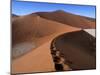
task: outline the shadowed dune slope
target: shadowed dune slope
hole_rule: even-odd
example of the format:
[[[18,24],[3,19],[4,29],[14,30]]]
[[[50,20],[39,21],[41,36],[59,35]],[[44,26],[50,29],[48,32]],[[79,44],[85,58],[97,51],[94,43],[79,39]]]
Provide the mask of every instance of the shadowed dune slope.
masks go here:
[[[56,10],[58,11],[50,12],[39,12],[35,13],[42,17],[50,20],[56,21],[61,23],[70,25],[76,27],[83,28],[87,29],[85,28],[95,28],[95,22],[93,22],[88,19],[87,19],[84,17],[77,15],[72,14],[61,10]],[[33,14],[34,14],[34,13],[33,12]]]
[[[63,54],[65,61],[65,63],[69,65],[72,69],[73,70],[82,70],[91,69],[95,69],[96,67],[96,46],[95,48],[96,42],[94,41],[96,41],[95,37],[92,36],[86,32],[82,30],[81,31],[77,31],[64,34],[60,36],[59,36],[56,38],[55,39],[52,43],[55,42],[55,47],[59,50],[61,50],[59,51]]]

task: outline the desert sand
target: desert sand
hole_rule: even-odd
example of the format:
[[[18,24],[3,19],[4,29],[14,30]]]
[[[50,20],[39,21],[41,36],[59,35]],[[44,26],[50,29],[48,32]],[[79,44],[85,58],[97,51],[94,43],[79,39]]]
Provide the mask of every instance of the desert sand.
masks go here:
[[[37,13],[35,13],[23,16],[20,16],[15,19],[12,20],[12,45],[13,55],[15,55],[13,59],[12,60],[12,73],[22,73],[39,72],[48,72],[55,71],[55,69],[53,59],[51,54],[50,45],[53,39],[57,37],[62,34],[72,32],[79,31],[84,28],[95,28],[95,22],[93,22],[89,20],[83,18],[79,16],[67,13],[60,11],[55,11],[57,12],[49,13],[42,13],[43,14],[45,15],[41,16],[41,13]],[[46,15],[46,17],[43,16]],[[15,51],[18,50],[17,52]],[[52,13],[52,17],[51,15]],[[49,15],[49,19],[48,17]],[[67,16],[67,20],[66,18]]]
[[[38,19],[39,23],[41,23],[41,25],[39,24],[39,26],[35,26],[34,27],[34,23],[33,25],[34,29],[37,27],[38,32],[39,31],[42,33],[39,33],[43,36],[34,36],[33,34],[33,37],[30,33],[30,37],[27,39],[35,38],[35,40],[31,40],[31,42],[36,42],[37,48],[32,50],[31,48],[30,52],[24,55],[19,58],[16,59],[12,61],[12,67],[13,71],[11,72],[16,73],[22,73],[26,72],[24,73],[31,72],[38,72],[51,71],[55,71],[54,65],[53,64],[53,60],[51,59],[52,57],[50,51],[50,46],[49,47],[48,45],[44,43],[47,43],[48,41],[52,41],[52,39],[63,33],[74,31],[79,30],[81,29],[65,25],[55,22],[43,19],[39,19],[39,21]],[[25,41],[23,37],[23,33],[22,35],[20,30],[20,35],[19,37],[23,39],[21,40],[24,40],[25,43]],[[41,27],[42,23],[44,25],[46,26],[44,28],[42,25]],[[29,64],[30,62],[34,62],[35,63]],[[22,32],[24,32],[24,29],[22,29]],[[41,28],[41,29],[38,30],[38,28]],[[37,52],[40,50],[40,53]],[[43,55],[43,54],[47,54],[48,55]],[[43,47],[42,44],[44,44],[44,45]],[[22,26],[19,24],[18,24],[18,25]],[[29,30],[28,30],[28,31],[32,32]],[[27,36],[26,33],[25,36]],[[19,40],[20,44],[22,41],[20,42]],[[44,62],[44,64],[41,63]],[[30,28],[30,26],[28,23],[29,26]],[[33,55],[35,54],[36,56]],[[34,67],[31,66],[33,65]],[[27,22],[29,23],[31,22]],[[45,33],[44,31],[45,29]],[[31,27],[32,29],[32,26]],[[43,27],[43,30],[42,28]],[[34,32],[33,33],[34,35]],[[27,41],[26,42],[27,44]],[[39,61],[40,60],[42,61]],[[47,65],[49,66],[46,66]],[[20,68],[21,67],[23,68]],[[49,44],[50,45],[50,43]]]

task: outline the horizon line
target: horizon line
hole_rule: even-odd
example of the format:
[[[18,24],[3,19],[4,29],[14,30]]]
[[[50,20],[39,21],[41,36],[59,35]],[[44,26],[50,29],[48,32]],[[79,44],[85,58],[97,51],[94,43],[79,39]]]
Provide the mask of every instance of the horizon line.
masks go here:
[[[83,15],[77,14],[63,10],[54,10],[52,11],[37,11],[25,14],[21,14],[19,15],[12,12],[11,15],[22,16],[33,14],[40,12],[53,12],[60,11],[74,15],[85,17],[90,18],[96,19],[96,17],[92,17]]]

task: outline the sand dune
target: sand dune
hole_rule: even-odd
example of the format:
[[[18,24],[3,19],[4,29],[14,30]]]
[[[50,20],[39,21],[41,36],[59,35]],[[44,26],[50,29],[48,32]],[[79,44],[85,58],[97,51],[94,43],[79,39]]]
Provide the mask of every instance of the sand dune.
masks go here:
[[[42,17],[50,20],[56,21],[61,23],[70,25],[76,27],[83,28],[87,29],[85,28],[95,28],[95,22],[90,21],[90,20],[85,17],[84,17],[77,15],[72,14],[61,10],[56,10],[58,11],[50,12],[39,12],[35,13]],[[34,13],[33,12],[33,14],[34,14]]]
[[[39,41],[37,39],[43,38],[49,36],[58,32],[62,32],[63,30],[63,32],[72,31],[79,29],[80,28],[71,27],[71,26],[60,23],[53,21],[42,18],[36,15],[32,16],[28,15],[29,16],[25,16],[17,18],[14,22],[13,20],[12,27],[12,36],[13,42],[12,40],[13,44],[13,45],[17,43],[23,42],[26,41],[33,41],[34,39],[34,43],[35,42]]]
[[[65,33],[73,32],[81,30],[81,28],[95,28],[95,22],[92,22],[82,17],[67,13],[66,13],[62,11],[54,11],[56,12],[44,13],[36,13],[24,16],[20,16],[15,19],[12,19],[12,44],[13,56],[14,54],[16,59],[13,59],[12,62],[12,73],[23,73],[36,72],[40,72],[55,71],[54,63],[52,57],[50,47],[52,40],[60,35],[64,34]],[[76,54],[81,53],[84,60],[88,61],[88,59],[92,62],[93,61],[93,67],[94,65],[95,60],[94,56],[86,53],[88,52],[81,52],[80,49],[77,52],[76,50]],[[82,65],[77,62],[80,58],[77,59],[71,58],[72,60],[76,60],[75,61],[76,66],[74,66],[70,65],[76,69],[76,67],[80,65],[80,66]],[[65,43],[64,42],[60,42],[61,46],[59,46],[59,48],[67,42],[65,40]],[[84,55],[88,56],[89,58],[85,59],[84,57],[85,57]],[[69,55],[70,57],[71,53],[69,50]],[[76,44],[75,50],[77,49],[77,45]],[[69,45],[68,45],[70,48],[70,43],[68,42]],[[75,47],[71,45],[71,48]],[[78,36],[77,39],[80,39]],[[95,53],[92,54],[95,55]],[[93,60],[90,59],[92,59],[93,56]],[[80,69],[80,68],[81,67],[77,68]],[[74,42],[76,42],[75,40]],[[53,16],[50,16],[51,15]],[[77,28],[78,27],[80,28]],[[76,37],[75,38],[76,40]],[[65,52],[66,54],[66,51]]]
[[[23,54],[26,54],[12,61],[12,65],[13,71],[11,72],[16,73],[30,72],[34,72],[41,71],[39,72],[46,71],[50,71],[54,70],[54,66],[51,64],[53,64],[52,59],[49,58],[52,58],[50,52],[49,46],[44,46],[42,45],[46,43],[47,42],[48,44],[48,41],[52,41],[53,39],[59,35],[63,34],[64,33],[80,30],[79,28],[72,27],[68,25],[64,25],[64,24],[49,20],[47,20],[36,15],[34,16],[25,16],[17,18],[14,22],[13,20],[12,28],[13,26],[13,48],[17,43],[17,45],[24,42],[25,43],[29,42],[33,42],[36,46],[36,48],[32,50],[32,48],[28,53],[23,51],[21,54],[25,53]],[[45,63],[39,66],[38,65],[43,62]],[[40,49],[40,54],[38,54],[38,52]],[[45,56],[42,55],[45,54],[49,54]],[[46,64],[50,65],[51,66],[46,66]],[[21,51],[21,48],[17,48],[20,49]],[[22,66],[22,68],[19,67]],[[16,46],[19,47],[21,46]],[[50,46],[50,43],[49,44]],[[46,49],[47,48],[49,49]],[[35,55],[37,56],[34,56]],[[42,61],[39,61],[40,60]],[[31,62],[33,63],[30,63]],[[32,67],[33,66],[35,67]]]

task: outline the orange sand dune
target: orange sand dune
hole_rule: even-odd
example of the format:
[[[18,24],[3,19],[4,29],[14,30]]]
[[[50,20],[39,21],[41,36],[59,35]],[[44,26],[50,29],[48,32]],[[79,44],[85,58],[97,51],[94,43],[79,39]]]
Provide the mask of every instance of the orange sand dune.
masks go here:
[[[17,18],[14,22],[13,20],[12,26],[12,30],[13,28],[12,33],[13,45],[17,43],[23,42],[26,41],[32,41],[30,42],[34,41],[35,43],[40,42],[38,40],[51,35],[56,33],[59,32],[59,33],[63,31],[64,32],[77,30],[79,28],[71,27],[71,26],[60,23],[53,21],[42,18],[36,15],[32,16],[28,15],[29,16],[25,16]]]
[[[51,60],[53,60],[50,54],[51,53],[49,47],[50,49],[50,43],[53,39],[59,35],[63,34],[64,33],[80,30],[79,28],[71,27],[71,26],[60,23],[53,21],[42,18],[36,15],[32,16],[28,15],[29,16],[23,16],[18,18],[14,21],[13,22],[12,26],[13,30],[12,31],[13,35],[12,39],[13,37],[13,46],[20,43],[24,42],[28,43],[26,42],[34,42],[36,44],[36,48],[31,50],[31,51],[20,57],[16,59],[12,60],[12,73],[23,73],[34,72],[55,71],[53,61]]]

